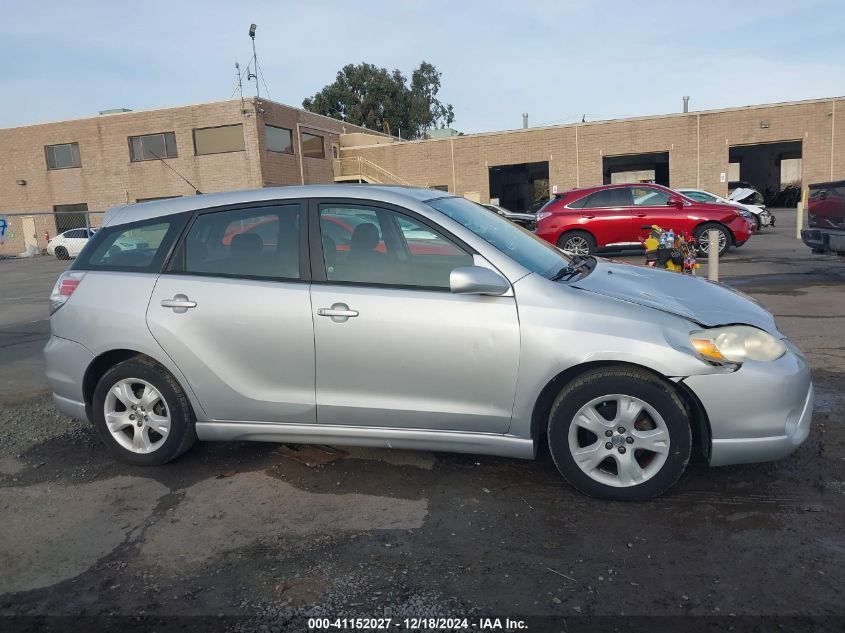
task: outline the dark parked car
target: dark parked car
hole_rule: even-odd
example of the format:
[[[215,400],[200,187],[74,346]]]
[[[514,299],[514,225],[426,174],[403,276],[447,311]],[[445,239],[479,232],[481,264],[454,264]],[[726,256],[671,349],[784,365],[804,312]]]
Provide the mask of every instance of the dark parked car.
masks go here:
[[[807,212],[809,228],[801,231],[803,242],[815,252],[824,253],[845,253],[845,180],[833,182],[812,184],[807,187],[809,191]]]
[[[700,253],[706,256],[709,250],[708,230],[713,228],[719,232],[719,255],[723,254],[731,245],[741,247],[751,236],[750,225],[736,207],[729,205],[697,202],[661,185],[651,184],[619,184],[577,189],[559,193],[537,213],[536,234],[566,251],[582,255],[592,254],[599,249],[621,249],[641,246],[641,239],[648,235],[647,225],[658,225],[665,229],[692,234],[697,240]]]

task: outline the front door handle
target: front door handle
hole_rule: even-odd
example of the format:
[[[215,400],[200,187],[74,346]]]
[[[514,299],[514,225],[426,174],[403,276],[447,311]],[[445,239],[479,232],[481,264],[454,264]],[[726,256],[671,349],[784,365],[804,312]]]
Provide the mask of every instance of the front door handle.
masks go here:
[[[187,309],[197,307],[197,302],[189,300],[187,296],[183,294],[177,294],[171,299],[165,299],[161,301],[161,307],[170,308],[176,313],[183,313],[187,311]]]
[[[318,316],[331,317],[334,322],[344,322],[351,317],[357,317],[360,312],[350,309],[345,303],[335,303],[329,308],[319,308],[317,311]]]
[[[584,219],[594,219],[595,217],[595,215],[589,214],[582,214],[582,216],[580,216]]]
[[[647,216],[647,214],[645,213],[638,213],[637,212],[636,217],[642,218]]]

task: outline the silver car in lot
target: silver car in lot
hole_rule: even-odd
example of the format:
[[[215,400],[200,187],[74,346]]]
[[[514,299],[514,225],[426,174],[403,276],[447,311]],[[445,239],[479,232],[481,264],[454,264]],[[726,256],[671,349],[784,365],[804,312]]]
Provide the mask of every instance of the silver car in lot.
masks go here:
[[[807,362],[760,305],[727,287],[701,279],[588,257],[572,257],[474,203],[439,191],[398,187],[329,185],[239,191],[123,206],[107,212],[102,227],[58,281],[51,295],[51,337],[46,347],[47,374],[58,408],[72,416],[91,420],[114,456],[135,464],[158,465],[178,457],[198,439],[320,443],[489,454],[532,459],[544,441],[564,478],[590,496],[637,501],[661,494],[678,481],[695,449],[714,466],[779,459],[792,453],[808,436],[814,395]],[[111,247],[130,237],[146,246],[129,250]]]

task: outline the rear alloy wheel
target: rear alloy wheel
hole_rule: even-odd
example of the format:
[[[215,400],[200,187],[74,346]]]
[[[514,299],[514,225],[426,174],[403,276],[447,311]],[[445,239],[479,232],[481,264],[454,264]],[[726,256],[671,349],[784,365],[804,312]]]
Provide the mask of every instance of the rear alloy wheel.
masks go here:
[[[630,368],[604,368],[587,372],[562,390],[551,411],[548,432],[550,452],[561,474],[578,490],[592,496],[615,500],[645,500],[661,494],[672,486],[684,471],[691,453],[691,431],[687,410],[671,386],[645,371]]]
[[[704,257],[708,257],[710,246],[709,230],[715,230],[719,232],[718,251],[719,258],[725,254],[732,242],[732,238],[727,228],[720,224],[714,223],[702,225],[695,229],[693,234],[697,243],[699,256]]]
[[[65,260],[69,259],[69,255],[67,250],[64,247],[60,246],[55,248],[55,257],[59,260]]]
[[[184,392],[170,373],[149,358],[139,356],[118,364],[103,375],[95,389],[92,406],[94,424],[110,451],[119,459],[136,465],[158,465],[166,463],[186,451],[196,440],[193,413]]]
[[[559,239],[557,244],[560,249],[570,254],[585,256],[593,254],[596,249],[596,242],[592,235],[584,231],[570,231],[562,235]]]

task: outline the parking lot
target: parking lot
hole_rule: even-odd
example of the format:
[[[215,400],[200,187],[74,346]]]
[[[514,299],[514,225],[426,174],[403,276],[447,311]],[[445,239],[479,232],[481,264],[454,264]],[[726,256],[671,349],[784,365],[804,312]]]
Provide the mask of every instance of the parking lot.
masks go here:
[[[41,351],[48,337],[47,298],[54,280],[68,264],[51,258],[0,262],[0,502],[5,522],[0,534],[0,613],[7,615],[239,616],[225,621],[233,630],[283,629],[293,616],[465,616],[481,614],[503,617],[566,616],[565,624],[531,630],[576,630],[581,616],[812,616],[815,630],[841,630],[845,616],[841,592],[845,582],[845,262],[832,256],[814,256],[794,235],[794,212],[779,210],[777,228],[765,230],[721,261],[721,279],[758,300],[775,315],[779,326],[810,358],[817,395],[812,434],[795,455],[778,463],[709,469],[699,459],[670,493],[648,503],[624,504],[593,500],[570,489],[544,453],[537,462],[478,456],[362,449],[297,454],[284,446],[256,443],[200,444],[173,464],[147,470],[113,462],[88,425],[63,416],[53,408],[44,381]],[[624,255],[624,260],[640,264],[642,255]]]

